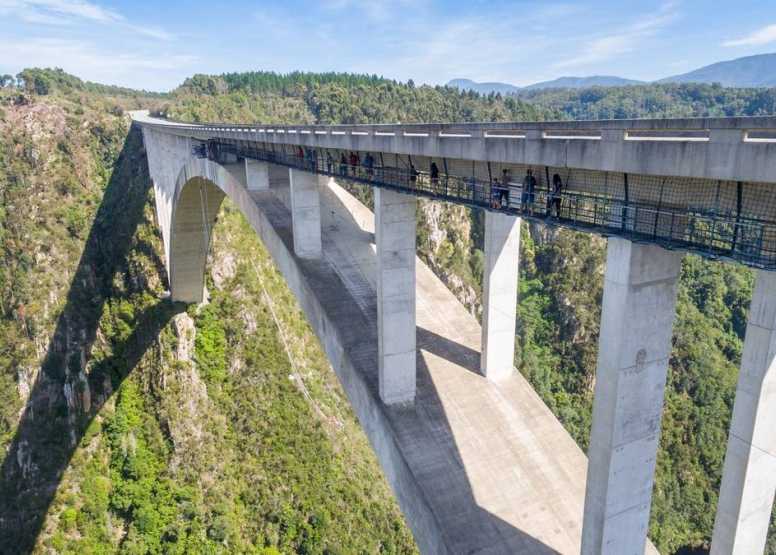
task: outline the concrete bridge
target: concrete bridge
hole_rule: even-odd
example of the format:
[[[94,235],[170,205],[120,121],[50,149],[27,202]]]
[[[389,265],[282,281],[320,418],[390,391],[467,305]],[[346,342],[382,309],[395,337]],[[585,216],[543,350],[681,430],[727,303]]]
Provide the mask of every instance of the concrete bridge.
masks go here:
[[[712,555],[763,553],[776,485],[776,437],[768,431],[776,422],[769,369],[776,351],[776,204],[776,118],[726,118],[679,120],[387,126],[234,126],[170,122],[134,112],[134,121],[142,126],[165,246],[172,298],[188,302],[201,302],[210,232],[223,197],[229,196],[246,216],[274,258],[316,332],[368,436],[422,553],[446,554],[567,553],[626,555],[656,552],[646,538],[682,251],[727,258],[758,268],[751,308],[712,544]],[[609,236],[589,461],[513,366],[520,230],[523,216]],[[485,257],[482,328],[415,256],[415,196],[434,198],[485,209]],[[346,178],[376,186],[374,216],[335,183],[341,171]],[[534,171],[536,189],[523,195],[520,183],[528,168]],[[555,173],[565,183],[560,198],[548,190]],[[339,158],[352,152],[361,162],[340,168]],[[204,141],[209,158],[196,155]]]

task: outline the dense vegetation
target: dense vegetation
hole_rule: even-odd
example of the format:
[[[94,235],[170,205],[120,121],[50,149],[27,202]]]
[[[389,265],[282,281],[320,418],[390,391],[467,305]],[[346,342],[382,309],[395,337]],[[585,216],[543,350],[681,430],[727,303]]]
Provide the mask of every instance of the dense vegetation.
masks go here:
[[[76,485],[60,488],[39,542],[83,551],[87,539],[124,549],[150,542],[169,548],[173,537],[193,551],[207,549],[195,539],[205,537],[212,549],[271,545],[283,551],[304,550],[312,537],[320,539],[315,549],[335,549],[335,538],[355,536],[342,553],[359,552],[374,537],[385,552],[410,550],[405,528],[398,527],[393,504],[386,521],[375,516],[385,510],[359,500],[359,516],[343,516],[336,501],[319,514],[322,501],[314,492],[320,464],[329,475],[347,474],[347,467],[331,454],[349,450],[350,441],[308,414],[306,421],[305,458],[280,482],[262,482],[237,460],[229,459],[239,470],[208,466],[209,449],[203,454],[175,442],[175,421],[160,392],[160,374],[176,389],[169,368],[182,372],[180,359],[170,358],[161,370],[146,362],[121,383],[115,410],[108,401],[105,416],[78,424],[87,431],[67,473]],[[516,97],[483,96],[446,87],[418,87],[373,76],[258,73],[194,76],[154,106],[180,119],[278,123],[359,123],[535,120],[540,119],[776,114],[774,89],[734,89],[694,84],[527,91]],[[683,265],[649,534],[662,553],[704,552],[710,541],[753,277],[744,267],[686,256]],[[606,242],[590,235],[532,225],[522,247],[516,365],[583,448],[588,446]],[[227,315],[239,305],[256,303],[261,296],[236,248],[230,276],[222,281],[224,261],[214,261],[211,305],[189,315],[197,329],[193,356],[214,422],[205,421],[201,433],[225,452],[247,450],[259,474],[278,470],[256,445],[286,446],[285,425],[250,430],[244,414],[270,405],[241,379],[280,384],[277,394],[294,414],[302,414],[305,408],[289,383],[277,342],[262,336],[260,350]],[[0,214],[4,243],[2,345],[19,345],[4,352],[0,374],[3,446],[13,441],[18,407],[17,376],[33,367],[42,350],[35,351],[33,338],[52,325],[60,307],[48,309],[48,324],[39,317],[38,291],[56,290],[56,284],[28,282],[34,274],[48,275],[50,267],[38,264],[29,243],[36,239],[14,208],[24,203],[25,187],[8,187]],[[419,203],[419,253],[475,312],[479,309],[482,227],[476,213],[435,203]],[[94,220],[58,200],[56,248],[77,253]],[[109,303],[99,331],[131,335],[140,313],[156,302],[147,292],[126,304]],[[35,146],[23,135],[5,144],[3,169],[24,162],[32,175]],[[163,314],[159,343],[169,356],[183,340],[167,323],[186,314]],[[336,387],[317,377],[323,405],[347,422]],[[221,224],[227,236],[219,251],[238,240],[239,219],[227,209]],[[360,538],[340,524],[343,520],[376,522]],[[273,325],[258,305],[251,317],[265,333]],[[129,444],[143,456],[140,473],[123,453]],[[74,133],[54,142],[63,154],[82,138]],[[260,270],[271,284],[274,299],[281,281],[262,263]],[[263,368],[256,377],[244,376],[232,364]],[[127,496],[112,493],[113,480],[127,479]],[[222,481],[218,488],[207,489],[194,468],[206,468],[209,484]],[[304,327],[297,309],[288,308],[291,328]],[[319,352],[310,354],[309,369],[326,366]],[[104,532],[102,539],[83,534],[95,521]],[[101,97],[94,97],[104,119],[113,106]],[[19,183],[18,170],[0,176],[3,183]],[[356,494],[342,485],[329,487],[346,498]],[[156,277],[140,290],[156,291],[163,287]],[[228,497],[224,492],[268,493],[265,500],[248,494]],[[122,295],[141,295],[125,284],[117,286]],[[90,499],[102,499],[94,509],[79,492],[90,491]],[[81,104],[75,86],[64,94]],[[302,485],[302,494],[290,494],[290,483]],[[771,533],[767,553],[776,553],[776,541]],[[226,291],[252,291],[251,296],[235,297]],[[280,415],[262,414],[258,420],[265,424]],[[91,482],[82,478],[90,464],[94,469]],[[240,444],[240,434],[248,434],[254,441]],[[141,104],[146,100],[128,99],[127,106]],[[234,351],[239,363],[223,358]],[[80,191],[77,181],[63,189]],[[149,230],[146,244],[156,245]],[[358,192],[367,203],[370,191]],[[357,449],[355,459],[368,455]],[[95,477],[111,476],[107,483]]]
[[[162,248],[153,219],[153,200],[139,132],[128,132],[125,119],[115,114],[137,104],[135,97],[106,97],[89,91],[31,95],[19,105],[17,88],[0,90],[0,233],[3,263],[0,269],[0,453],[0,553],[362,553],[415,553],[414,543],[368,445],[323,354],[289,290],[243,218],[227,203],[214,232],[219,254],[208,266],[210,303],[198,309],[163,301]],[[267,304],[272,300],[303,380],[326,418],[319,417],[289,379],[290,365]],[[269,297],[265,296],[258,280],[264,280]]]
[[[776,88],[729,88],[714,84],[684,83],[668,83],[622,87],[592,87],[584,89],[540,89],[519,92],[518,99],[542,109],[550,110],[558,119],[613,119],[646,118],[709,117],[747,115],[776,115]]]

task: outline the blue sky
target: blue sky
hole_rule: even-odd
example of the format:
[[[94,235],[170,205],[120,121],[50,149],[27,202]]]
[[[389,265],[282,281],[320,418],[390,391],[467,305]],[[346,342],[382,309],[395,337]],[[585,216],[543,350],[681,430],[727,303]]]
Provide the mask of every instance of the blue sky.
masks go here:
[[[525,0],[365,0],[271,1],[132,0],[0,0],[0,74],[15,74],[25,67],[59,67],[86,80],[166,92],[193,74],[256,70],[287,71],[340,71],[375,74],[406,82],[444,84],[455,77],[523,85],[564,76],[612,75],[641,80],[652,80],[686,72],[714,62],[776,51],[776,2],[769,0],[670,0],[649,2],[630,0],[583,1]]]

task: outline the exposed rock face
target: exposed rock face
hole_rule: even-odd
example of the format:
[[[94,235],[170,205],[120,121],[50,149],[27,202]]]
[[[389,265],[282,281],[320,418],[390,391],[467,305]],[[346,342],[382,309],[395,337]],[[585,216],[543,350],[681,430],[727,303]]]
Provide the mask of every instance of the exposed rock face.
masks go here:
[[[463,207],[436,202],[419,201],[420,225],[428,229],[425,244],[418,245],[419,254],[466,308],[473,314],[480,312],[481,308],[477,292],[466,280],[472,280],[467,270],[465,276],[457,274],[451,267],[453,258],[457,256],[463,259],[467,258],[472,248],[471,235],[471,221]]]
[[[19,367],[17,373],[17,388],[18,394],[23,403],[26,404],[29,400],[32,389],[38,379],[39,371],[39,367]]]
[[[529,232],[534,243],[538,246],[542,245],[546,243],[551,243],[555,241],[562,228],[555,226],[550,226],[543,223],[535,222],[529,222]]]
[[[218,249],[212,256],[211,276],[216,289],[222,290],[226,282],[234,277],[236,273],[238,264],[233,255],[230,251]]]
[[[171,466],[175,471],[192,458],[202,445],[204,432],[201,420],[203,415],[209,414],[210,410],[206,384],[200,377],[193,359],[196,335],[195,323],[187,313],[180,313],[173,318],[172,329],[178,341],[173,351],[174,362],[160,372],[161,388],[169,392],[167,401],[176,405],[174,411],[170,409],[168,424],[170,436],[174,447],[174,454]],[[164,345],[160,345],[161,350],[165,349]]]
[[[174,355],[177,361],[188,362],[192,360],[192,355],[194,351],[194,343],[196,331],[194,322],[188,314],[184,313],[176,314],[173,320],[172,325],[173,331],[178,339],[178,343]]]

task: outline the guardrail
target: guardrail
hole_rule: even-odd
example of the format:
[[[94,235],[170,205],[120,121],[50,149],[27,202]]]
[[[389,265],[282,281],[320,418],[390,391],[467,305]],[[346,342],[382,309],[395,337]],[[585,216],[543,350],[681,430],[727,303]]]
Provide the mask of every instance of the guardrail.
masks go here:
[[[571,191],[565,190],[559,198],[544,190],[537,189],[531,194],[512,183],[507,187],[471,176],[440,173],[438,179],[432,179],[429,174],[398,167],[342,164],[337,159],[330,166],[319,156],[311,159],[286,152],[228,143],[216,143],[216,156],[223,160],[229,155],[261,161],[377,187],[381,187],[419,196],[497,212],[519,215],[527,219],[599,234],[605,236],[621,236],[634,242],[655,244],[665,248],[695,253],[708,258],[729,260],[757,268],[776,269],[776,223],[744,216],[739,212],[711,212],[702,208],[689,206],[664,206],[633,202],[611,195]]]
[[[776,117],[693,118],[666,120],[615,120],[572,122],[521,122],[506,124],[488,124],[484,123],[464,124],[350,125],[283,126],[269,125],[192,123],[165,119],[167,130],[172,122],[178,130],[220,133],[233,132],[260,135],[279,134],[299,134],[392,137],[396,136],[441,139],[447,138],[466,139],[522,140],[527,139],[599,141],[645,141],[751,143],[776,143]]]

